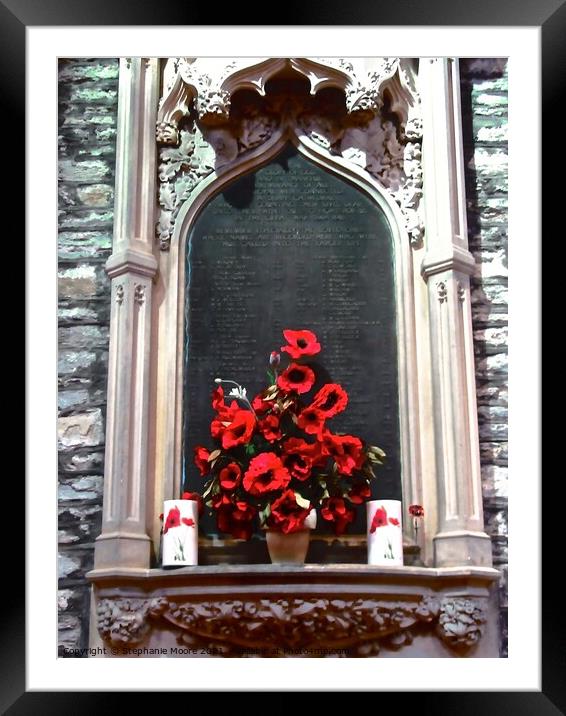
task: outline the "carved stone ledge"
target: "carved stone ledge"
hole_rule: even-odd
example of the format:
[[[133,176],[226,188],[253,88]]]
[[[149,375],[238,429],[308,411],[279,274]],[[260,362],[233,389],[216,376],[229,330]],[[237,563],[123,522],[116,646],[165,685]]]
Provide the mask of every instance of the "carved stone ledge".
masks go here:
[[[408,656],[465,656],[469,655],[496,656],[497,634],[496,617],[490,622],[488,605],[491,585],[499,574],[494,570],[428,570],[424,568],[383,569],[345,565],[314,566],[303,568],[264,565],[251,568],[222,567],[173,570],[147,570],[95,571],[88,575],[96,585],[98,630],[104,644],[114,647],[168,647],[175,653],[175,645],[180,645],[193,655],[236,656],[329,656],[368,657],[405,648]],[[494,630],[486,639],[485,631]]]

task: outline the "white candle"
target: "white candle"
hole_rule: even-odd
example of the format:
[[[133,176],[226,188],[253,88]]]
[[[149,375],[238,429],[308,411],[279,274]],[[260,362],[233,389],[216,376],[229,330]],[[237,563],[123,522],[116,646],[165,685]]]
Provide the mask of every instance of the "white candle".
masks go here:
[[[198,502],[193,500],[167,500],[164,502],[163,519],[162,552],[162,566],[168,566],[198,565]]]
[[[387,565],[396,566],[403,566],[402,503],[397,500],[373,500],[367,502],[367,538],[368,564],[383,566]]]

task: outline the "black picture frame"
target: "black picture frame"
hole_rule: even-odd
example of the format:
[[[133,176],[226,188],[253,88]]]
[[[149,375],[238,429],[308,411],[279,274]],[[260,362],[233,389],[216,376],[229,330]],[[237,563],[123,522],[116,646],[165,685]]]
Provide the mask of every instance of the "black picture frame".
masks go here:
[[[458,26],[535,26],[541,29],[542,54],[543,166],[550,168],[556,157],[556,126],[566,61],[566,3],[562,0],[476,0],[472,3],[435,0],[417,3],[413,0],[399,0],[386,6],[350,0],[346,3],[325,3],[323,7],[293,2],[285,4],[284,25],[293,18],[293,25]],[[25,34],[27,26],[118,25],[182,25],[190,27],[208,25],[206,8],[184,3],[143,3],[139,0],[123,0],[119,3],[103,0],[88,3],[83,0],[1,0],[0,5],[0,53],[2,73],[4,160],[10,168],[10,181],[24,187],[22,153],[22,129],[25,125]],[[557,626],[554,615],[562,610],[553,603],[558,592],[549,586],[543,593],[542,634],[542,688],[540,692],[467,692],[464,699],[459,692],[405,693],[403,705],[422,714],[458,714],[462,716],[501,714],[549,716],[566,712],[566,645],[563,633]],[[73,692],[30,692],[26,690],[25,645],[25,608],[22,577],[17,579],[17,564],[23,565],[23,559],[8,562],[9,585],[4,585],[0,647],[0,707],[3,713],[92,713],[119,708],[125,698],[121,694]],[[563,203],[561,183],[546,180],[542,197],[543,232],[549,223],[554,209]],[[560,519],[555,517],[544,522],[543,541],[545,548],[542,565],[548,581],[551,573],[552,545],[561,543],[556,533]],[[14,191],[8,213],[8,235],[20,238],[26,206],[16,206],[23,194]],[[246,3],[246,12],[235,6],[222,9],[223,25],[250,25],[249,18],[254,16],[252,7]],[[21,489],[14,481],[15,494],[8,504],[24,504]],[[537,619],[538,615],[531,613],[524,615],[525,620]],[[552,502],[557,503],[557,494],[553,486]],[[380,694],[380,707],[387,694]]]

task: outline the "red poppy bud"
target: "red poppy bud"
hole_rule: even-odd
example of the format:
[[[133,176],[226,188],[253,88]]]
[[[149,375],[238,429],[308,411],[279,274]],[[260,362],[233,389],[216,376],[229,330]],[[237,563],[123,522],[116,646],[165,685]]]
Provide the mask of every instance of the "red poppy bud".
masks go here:
[[[270,366],[276,368],[279,366],[281,358],[279,353],[272,351],[270,355]]]

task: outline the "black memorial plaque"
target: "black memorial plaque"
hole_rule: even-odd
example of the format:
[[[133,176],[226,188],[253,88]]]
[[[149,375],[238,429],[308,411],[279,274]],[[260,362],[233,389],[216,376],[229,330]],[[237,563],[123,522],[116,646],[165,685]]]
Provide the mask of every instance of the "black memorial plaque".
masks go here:
[[[327,379],[341,384],[350,395],[346,411],[328,422],[332,431],[352,433],[382,448],[387,454],[386,465],[380,468],[373,489],[374,497],[394,499],[401,498],[395,294],[391,229],[381,209],[358,189],[306,160],[290,147],[269,164],[240,178],[209,202],[195,222],[188,238],[186,274],[185,357],[185,483],[189,490],[202,491],[203,480],[192,462],[193,448],[200,444],[211,446],[210,425],[213,413],[210,403],[215,377],[234,380],[244,386],[252,397],[265,387],[269,354],[284,345],[283,328],[314,330],[323,348],[314,360],[327,370]],[[359,508],[357,520],[349,532],[365,532],[365,508]],[[202,525],[205,532],[217,531],[207,518]]]

